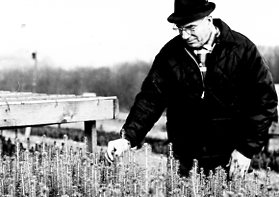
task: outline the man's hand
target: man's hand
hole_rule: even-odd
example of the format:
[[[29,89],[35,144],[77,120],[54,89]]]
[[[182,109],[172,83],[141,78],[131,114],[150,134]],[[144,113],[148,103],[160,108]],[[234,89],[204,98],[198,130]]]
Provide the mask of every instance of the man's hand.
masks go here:
[[[105,155],[106,159],[110,162],[113,162],[115,156],[119,156],[122,155],[123,152],[128,150],[130,147],[130,142],[127,140],[122,138],[120,139],[114,140],[109,142],[108,145],[107,151]]]
[[[244,177],[244,174],[248,171],[251,161],[252,160],[246,157],[242,154],[236,150],[234,150],[231,155],[230,163],[229,161],[228,167],[230,167],[229,173],[229,177],[240,176],[240,177]]]

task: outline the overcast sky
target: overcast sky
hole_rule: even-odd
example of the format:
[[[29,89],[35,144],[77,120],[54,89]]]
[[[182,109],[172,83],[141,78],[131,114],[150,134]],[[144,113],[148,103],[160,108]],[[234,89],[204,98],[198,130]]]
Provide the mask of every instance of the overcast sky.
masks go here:
[[[172,29],[172,24],[168,23],[166,19],[173,11],[173,0],[53,0],[0,0],[0,66],[13,59],[24,60],[26,59],[31,61],[31,53],[35,51],[38,53],[38,62],[44,62],[65,68],[72,68],[76,66],[90,66],[94,67],[105,66],[110,66],[123,61],[139,60],[152,61],[154,57],[165,43],[175,35]],[[267,0],[263,1],[255,0],[213,0],[216,4],[216,10],[211,14],[215,17],[221,18],[226,22],[234,29],[246,35],[257,45],[279,45],[279,29],[278,25],[279,13],[279,0]]]

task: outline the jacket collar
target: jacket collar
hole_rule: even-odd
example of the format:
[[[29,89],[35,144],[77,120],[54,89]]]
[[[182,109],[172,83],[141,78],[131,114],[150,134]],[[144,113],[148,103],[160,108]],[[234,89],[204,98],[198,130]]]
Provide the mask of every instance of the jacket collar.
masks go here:
[[[234,37],[231,29],[225,22],[220,19],[214,19],[213,22],[214,25],[219,29],[220,33],[220,34],[216,39],[216,44],[232,44],[236,42],[235,38]]]

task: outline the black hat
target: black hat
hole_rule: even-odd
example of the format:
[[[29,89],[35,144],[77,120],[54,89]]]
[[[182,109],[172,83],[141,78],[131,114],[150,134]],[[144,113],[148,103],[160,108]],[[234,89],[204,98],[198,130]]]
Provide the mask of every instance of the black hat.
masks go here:
[[[174,5],[174,13],[173,13],[169,16],[167,20],[171,23],[180,24],[182,25],[202,18],[209,15],[215,8],[215,3],[211,2],[206,1],[208,0],[175,0]]]

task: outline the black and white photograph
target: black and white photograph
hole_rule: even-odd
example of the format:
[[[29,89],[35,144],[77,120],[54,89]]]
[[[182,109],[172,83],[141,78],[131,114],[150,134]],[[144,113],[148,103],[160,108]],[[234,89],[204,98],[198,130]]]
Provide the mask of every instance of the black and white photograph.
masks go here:
[[[278,113],[279,78],[279,11],[279,0],[254,1],[250,0],[140,0],[0,0],[0,197],[204,197],[279,197],[279,136]]]

